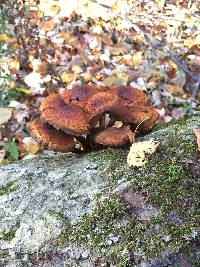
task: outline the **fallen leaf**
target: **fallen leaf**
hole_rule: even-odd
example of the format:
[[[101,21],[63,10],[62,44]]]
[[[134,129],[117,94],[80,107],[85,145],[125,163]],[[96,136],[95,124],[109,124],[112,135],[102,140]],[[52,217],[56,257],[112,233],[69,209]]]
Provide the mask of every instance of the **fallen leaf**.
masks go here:
[[[32,94],[31,90],[28,89],[24,87],[17,87],[13,89],[17,90],[15,91],[21,92],[27,94]]]
[[[184,45],[188,47],[196,46],[200,45],[200,34],[198,35],[194,38],[191,38],[184,40]]]
[[[54,21],[53,20],[52,18],[51,20],[47,21],[42,21],[39,25],[40,28],[45,31],[52,31],[54,29],[55,25]]]
[[[147,155],[149,154],[153,154],[156,150],[160,142],[152,140],[148,140],[148,141],[133,143],[130,149],[129,153],[127,157],[127,162],[129,166],[140,167],[141,167],[147,164],[148,160]]]
[[[106,45],[112,46],[113,44],[113,42],[111,38],[104,33],[102,33],[98,36],[101,37],[99,39]]]
[[[115,121],[114,126],[114,127],[118,128],[122,127],[123,123],[122,121]]]
[[[18,59],[16,59],[18,58],[14,59],[8,63],[10,71],[12,71],[12,73],[16,73],[18,70],[19,72],[20,66]]]
[[[178,85],[176,85],[166,84],[165,87],[165,91],[166,91],[171,94],[175,96],[180,96],[184,94],[184,91],[182,87]]]
[[[200,151],[200,129],[194,129],[194,132],[197,139],[198,150]]]
[[[45,90],[46,89],[42,87],[43,80],[40,74],[33,71],[34,72],[32,72],[25,76],[24,81],[30,88],[31,91],[34,95],[39,94],[43,94]]]
[[[0,125],[4,123],[9,122],[7,121],[11,118],[12,114],[12,111],[8,108],[0,108]]]
[[[74,80],[76,75],[73,73],[71,73],[64,71],[60,76],[61,81],[63,82],[70,83]]]
[[[124,73],[118,73],[120,74],[113,75],[108,77],[104,79],[103,84],[104,86],[119,85],[127,85],[129,79],[129,75]]]
[[[79,74],[83,72],[83,70],[81,66],[77,65],[73,65],[72,67],[72,71],[77,74]]]
[[[4,163],[4,159],[6,151],[3,149],[1,149],[0,152],[0,164],[3,163]]]
[[[26,151],[30,154],[35,154],[39,151],[40,147],[40,145],[31,137],[25,137],[22,141],[22,142],[25,146]]]
[[[12,39],[6,34],[0,34],[0,40],[1,42],[5,42],[6,43],[10,41]]]

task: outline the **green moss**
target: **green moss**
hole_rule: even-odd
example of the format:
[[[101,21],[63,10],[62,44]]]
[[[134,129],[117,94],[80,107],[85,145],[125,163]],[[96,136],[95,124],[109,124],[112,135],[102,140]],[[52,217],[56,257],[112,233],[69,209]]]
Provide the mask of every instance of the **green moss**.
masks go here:
[[[60,212],[59,212],[49,209],[48,212],[48,214],[54,218],[63,222],[66,224],[67,222],[67,220],[65,216]]]
[[[5,185],[1,187],[0,188],[0,196],[2,196],[2,195],[10,193],[16,190],[17,187],[15,183],[16,183],[16,181],[13,181],[9,182]]]
[[[7,241],[11,241],[15,236],[16,232],[19,228],[20,227],[20,223],[18,222],[14,225],[16,226],[11,227],[13,228],[9,230],[3,230],[1,234],[2,236],[0,239],[1,240]]]

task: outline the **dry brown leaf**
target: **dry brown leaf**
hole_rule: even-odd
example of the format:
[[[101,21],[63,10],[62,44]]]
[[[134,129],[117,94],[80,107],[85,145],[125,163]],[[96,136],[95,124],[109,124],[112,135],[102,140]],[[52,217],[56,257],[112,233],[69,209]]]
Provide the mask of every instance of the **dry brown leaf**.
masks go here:
[[[165,87],[165,91],[166,91],[171,94],[175,96],[180,96],[184,94],[184,91],[182,87],[178,85],[176,85],[166,84]]]
[[[200,129],[194,129],[194,132],[197,139],[198,150],[200,151]]]
[[[65,44],[72,45],[76,46],[77,48],[80,47],[80,43],[73,35],[73,34],[68,31],[63,30],[63,32],[62,30],[58,36],[58,38],[59,38],[63,39]]]
[[[39,25],[40,28],[45,31],[52,31],[54,29],[55,25],[54,21],[53,20],[52,18],[51,20],[47,21],[42,21]]]
[[[125,48],[120,46],[106,46],[106,49],[108,49],[111,55],[116,56],[122,55],[126,53],[127,52]]]
[[[104,33],[101,33],[98,37],[99,41],[100,40],[106,45],[112,46],[113,44],[113,42],[111,38]]]

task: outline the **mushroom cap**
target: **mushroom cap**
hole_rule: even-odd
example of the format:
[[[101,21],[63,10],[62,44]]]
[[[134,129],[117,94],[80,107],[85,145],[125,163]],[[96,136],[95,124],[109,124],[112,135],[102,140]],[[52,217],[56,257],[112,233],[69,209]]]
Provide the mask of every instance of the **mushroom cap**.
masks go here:
[[[89,99],[95,94],[99,91],[98,90],[97,86],[93,85],[80,85],[82,86],[77,86],[70,90],[71,89],[67,89],[59,93],[59,95],[66,105],[67,104],[72,104],[77,105],[83,108],[84,108],[88,100]]]
[[[73,150],[75,145],[74,138],[71,136],[67,134],[62,131],[57,130],[51,126],[42,122],[40,118],[35,119],[29,123],[27,127],[30,132],[30,135],[40,143],[41,143],[46,146],[47,146],[48,149],[65,152],[68,152]]]
[[[64,106],[64,103],[63,103],[58,95],[59,94],[54,93],[49,95],[41,102],[39,109],[40,112],[42,112],[47,109],[51,109],[50,108],[54,109],[58,108],[59,109],[62,103]]]
[[[119,100],[119,104],[122,105],[130,106],[139,105],[145,106],[148,102],[148,98],[145,93],[140,90],[130,86],[126,86],[121,85],[117,86],[113,86],[110,88],[110,92],[111,92],[118,96]]]
[[[123,126],[119,128],[113,126],[103,131],[96,134],[93,138],[94,142],[100,144],[108,146],[115,147],[126,145],[128,143],[133,142],[134,136],[133,138],[133,134],[130,129],[130,126]]]
[[[89,99],[84,109],[89,115],[90,113],[90,119],[91,119],[109,110],[117,105],[118,101],[118,97],[114,94],[110,92],[98,92]]]
[[[133,106],[129,107],[127,106],[119,105],[118,107],[114,108],[110,111],[110,116],[113,120],[117,120],[122,121],[125,123],[134,124],[138,125],[140,122],[139,130],[150,130],[154,125],[159,115],[155,108],[148,106]]]
[[[89,130],[90,127],[88,121],[88,116],[83,109],[79,106],[74,105],[66,104],[61,100],[58,94],[52,94],[54,95],[50,95],[41,103],[40,110],[41,113],[40,116],[43,121],[48,123],[50,124],[57,129],[61,129],[65,132],[72,135],[81,135],[86,134]]]

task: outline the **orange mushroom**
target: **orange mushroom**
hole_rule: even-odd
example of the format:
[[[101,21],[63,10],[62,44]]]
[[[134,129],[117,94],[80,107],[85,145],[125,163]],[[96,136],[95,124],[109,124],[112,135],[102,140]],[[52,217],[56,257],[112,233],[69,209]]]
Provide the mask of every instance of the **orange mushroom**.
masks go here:
[[[107,146],[114,147],[123,146],[131,142],[131,144],[134,140],[134,135],[132,131],[130,130],[130,126],[123,126],[119,128],[113,126],[105,130],[94,135],[93,139],[95,143],[101,144]]]
[[[75,105],[65,104],[60,98],[58,94],[52,94],[54,95],[50,95],[41,103],[40,110],[40,116],[43,121],[48,123],[50,124],[57,129],[61,129],[65,132],[72,135],[79,136],[77,135],[82,135],[88,133],[90,127],[89,124],[86,112],[79,106]]]
[[[68,152],[73,150],[75,146],[74,137],[67,134],[62,131],[57,130],[51,126],[42,122],[40,118],[36,118],[28,124],[28,130],[29,130],[32,137],[37,141],[48,148],[48,149],[55,150],[63,152]]]
[[[44,110],[51,109],[59,109],[62,103],[64,107],[64,103],[63,103],[58,95],[59,94],[54,93],[49,95],[41,102],[39,109],[40,112],[43,112]]]
[[[107,111],[116,106],[118,102],[118,98],[115,94],[108,92],[99,92],[97,93],[89,99],[84,109],[89,115],[90,113],[90,119],[91,119]]]
[[[50,149],[62,151],[71,151],[74,147],[74,136],[85,150],[92,148],[95,143],[113,147],[121,146],[134,141],[134,135],[130,128],[134,126],[141,131],[144,130],[150,130],[154,125],[158,117],[157,111],[152,107],[148,105],[148,99],[144,92],[129,86],[108,86],[85,85],[75,87],[71,90],[66,90],[58,94],[52,94],[45,98],[42,102],[39,109],[40,113],[40,118],[33,120],[28,127],[31,135],[44,145]],[[115,125],[110,127],[116,120],[126,124],[119,127]],[[105,118],[105,113],[109,114],[109,122]]]
[[[77,86],[70,90],[71,89],[67,89],[59,93],[60,98],[61,97],[65,104],[72,104],[77,105],[83,108],[84,108],[87,103],[87,102],[94,94],[98,92],[97,86],[93,85],[83,85],[81,86]]]
[[[149,130],[154,126],[157,119],[159,115],[155,108],[148,106],[132,106],[130,107],[121,105],[115,108],[114,108],[110,111],[110,115],[111,119],[116,120],[122,121],[125,123],[131,124],[135,124],[137,125],[141,123],[140,127],[139,125],[139,130]]]
[[[148,101],[148,98],[145,93],[138,89],[128,86],[118,85],[120,86],[113,86],[110,88],[110,92],[111,92],[118,96],[120,105],[131,106],[140,105],[144,106],[147,105]]]

